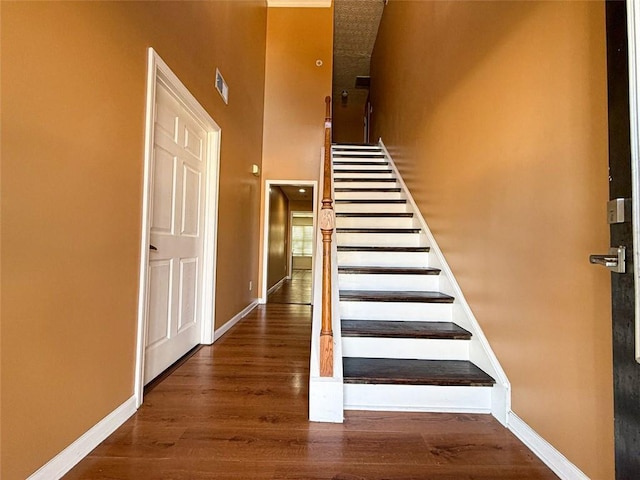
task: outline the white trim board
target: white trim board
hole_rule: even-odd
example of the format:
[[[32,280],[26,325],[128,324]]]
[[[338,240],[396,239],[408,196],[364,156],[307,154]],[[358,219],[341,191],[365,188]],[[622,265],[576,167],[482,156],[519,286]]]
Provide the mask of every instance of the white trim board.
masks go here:
[[[27,480],[46,480],[59,479],[69,471],[96,447],[110,435],[136,412],[136,397],[132,396],[100,421],[47,463],[31,475]]]
[[[558,476],[563,480],[589,480],[589,477],[585,474],[562,454],[512,411],[508,413],[507,426],[514,434],[519,439]]]
[[[632,218],[633,240],[633,265],[640,265],[640,136],[640,65],[638,59],[640,51],[640,9],[637,1],[629,1],[626,3],[627,9],[628,53],[629,63],[630,137],[631,161],[632,191]],[[634,272],[635,300],[635,326],[634,330],[635,342],[635,359],[640,364],[640,269],[635,268]]]
[[[284,277],[271,287],[269,288],[267,292],[267,296],[269,295],[283,284],[286,280],[291,278],[290,276],[286,276]]]
[[[258,306],[259,302],[255,300],[233,317],[223,325],[219,328],[215,330],[214,335],[214,342],[216,341],[226,333],[234,326],[254,309]]]

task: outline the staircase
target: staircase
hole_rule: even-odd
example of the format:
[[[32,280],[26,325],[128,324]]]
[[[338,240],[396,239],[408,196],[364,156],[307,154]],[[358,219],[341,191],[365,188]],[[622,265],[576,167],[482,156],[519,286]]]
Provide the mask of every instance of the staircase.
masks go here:
[[[333,145],[332,150],[334,174],[334,182],[344,381],[344,409],[470,412],[488,413],[492,411],[492,391],[495,379],[469,360],[473,332],[453,322],[456,298],[441,291],[442,272],[432,257],[427,236],[396,172],[385,152],[379,146],[359,145]]]

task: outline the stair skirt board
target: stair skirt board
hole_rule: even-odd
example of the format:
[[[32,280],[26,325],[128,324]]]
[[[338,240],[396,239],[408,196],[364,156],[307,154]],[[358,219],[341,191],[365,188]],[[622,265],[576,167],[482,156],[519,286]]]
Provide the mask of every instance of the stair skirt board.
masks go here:
[[[342,337],[343,357],[387,358],[431,360],[469,360],[469,340],[463,340],[396,338],[354,337]]]
[[[403,385],[371,384],[344,384],[344,409],[349,410],[427,412],[470,413],[491,414],[491,405],[492,387],[462,386]]]

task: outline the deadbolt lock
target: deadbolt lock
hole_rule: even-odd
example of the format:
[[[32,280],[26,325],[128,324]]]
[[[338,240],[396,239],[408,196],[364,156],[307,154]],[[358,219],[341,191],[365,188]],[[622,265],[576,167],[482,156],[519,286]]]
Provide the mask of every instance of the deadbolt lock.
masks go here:
[[[609,253],[605,255],[590,255],[589,259],[590,263],[604,266],[613,272],[618,273],[625,273],[626,251],[626,247],[622,246],[617,247],[613,247],[609,249]]]

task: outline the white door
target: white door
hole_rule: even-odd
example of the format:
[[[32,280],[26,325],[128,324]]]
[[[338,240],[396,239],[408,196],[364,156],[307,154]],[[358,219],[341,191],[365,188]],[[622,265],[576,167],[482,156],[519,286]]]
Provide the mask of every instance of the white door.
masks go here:
[[[150,244],[147,289],[147,307],[144,376],[145,385],[201,341],[202,323],[203,246],[204,226],[205,185],[208,147],[207,131],[162,83],[158,80],[156,94],[153,152],[151,165]]]

